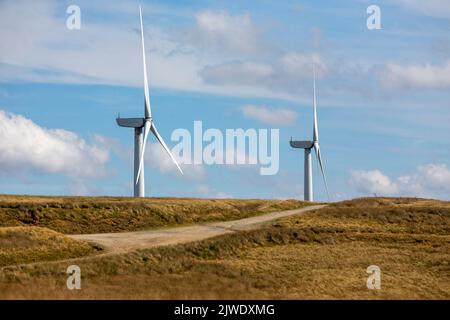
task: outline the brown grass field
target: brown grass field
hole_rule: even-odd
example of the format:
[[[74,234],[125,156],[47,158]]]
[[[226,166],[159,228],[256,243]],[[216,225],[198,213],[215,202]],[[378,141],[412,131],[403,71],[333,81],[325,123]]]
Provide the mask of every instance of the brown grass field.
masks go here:
[[[54,197],[32,196],[14,196],[0,195],[0,227],[13,226],[42,226],[62,233],[71,234],[99,233],[143,230],[157,228],[163,228],[198,223],[239,219],[270,212],[300,208],[306,206],[305,202],[294,200],[250,200],[216,199],[145,198],[145,199],[118,197]]]
[[[97,250],[89,244],[71,239],[55,231],[39,227],[2,227],[0,230],[0,267],[23,263],[30,263],[38,261],[59,260],[74,258],[95,254]]]
[[[322,209],[299,216],[283,218],[251,231],[242,231],[192,243],[141,250],[136,252],[109,256],[95,256],[67,261],[3,267],[0,272],[0,298],[5,299],[196,299],[450,299],[450,202],[419,199],[391,198],[366,198],[332,204]],[[61,257],[73,257],[97,252],[84,243],[77,243],[70,251],[60,238],[63,234],[47,235],[48,230],[42,229],[36,237],[48,239],[37,246],[47,243],[49,252],[60,249],[65,252]],[[71,291],[66,288],[66,267],[71,264],[78,264],[82,271],[82,289]],[[368,265],[378,265],[381,269],[381,290],[368,290],[366,284]],[[1,235],[12,229],[0,228],[0,252],[6,252],[12,257],[15,247]],[[42,209],[41,214],[46,216],[46,227],[62,231],[61,213],[57,214],[58,223],[53,224],[51,215]],[[10,214],[5,220],[3,211],[0,216],[3,226],[14,222]],[[194,219],[185,218],[182,223],[192,223],[210,218],[198,217]],[[23,245],[27,246],[31,238],[25,232]],[[183,199],[174,201],[201,202],[206,200]],[[167,199],[155,199],[162,207]],[[33,201],[23,198],[17,202],[29,203]],[[96,200],[92,198],[88,200],[94,207]],[[163,223],[147,227],[165,227]],[[95,226],[96,230],[103,230],[104,226]],[[74,225],[67,230],[79,230]],[[45,207],[45,199],[39,204]],[[108,224],[114,217],[108,216]],[[284,206],[283,201],[275,206]],[[230,200],[237,204],[240,200]],[[186,210],[183,215],[190,216]]]

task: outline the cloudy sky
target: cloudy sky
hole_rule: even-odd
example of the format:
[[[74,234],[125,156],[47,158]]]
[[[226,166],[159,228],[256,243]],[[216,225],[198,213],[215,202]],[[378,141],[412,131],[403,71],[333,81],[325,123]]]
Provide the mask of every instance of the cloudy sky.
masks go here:
[[[312,134],[312,61],[317,65],[317,85],[321,147],[332,200],[337,200],[367,195],[414,196],[450,199],[450,2],[446,0],[349,0],[336,2],[307,0],[285,1],[263,0],[229,1],[23,1],[1,0],[0,6],[0,194],[132,195],[133,131],[116,126],[116,114],[133,117],[143,115],[142,65],[140,47],[138,5],[142,3],[153,112],[160,133],[171,148],[177,143],[170,140],[172,131],[181,127],[193,132],[194,120],[202,120],[204,128],[280,129],[280,169],[277,175],[261,177],[258,165],[182,165],[186,175],[181,176],[154,139],[150,138],[146,160],[146,194],[162,196],[270,198],[303,198],[303,152],[289,148],[289,137],[310,139]],[[67,6],[77,4],[81,10],[81,30],[69,30],[66,26]],[[368,5],[377,4],[381,10],[381,30],[367,30]],[[319,201],[327,199],[315,165],[315,193]]]

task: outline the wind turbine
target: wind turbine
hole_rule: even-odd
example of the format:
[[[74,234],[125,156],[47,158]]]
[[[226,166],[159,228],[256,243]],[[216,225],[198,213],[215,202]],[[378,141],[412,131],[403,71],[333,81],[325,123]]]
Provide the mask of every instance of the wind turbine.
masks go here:
[[[314,149],[318,162],[323,179],[328,198],[329,198],[328,186],[324,171],[319,142],[317,111],[316,88],[316,80],[315,67],[313,64],[313,141],[308,141],[290,140],[290,146],[293,148],[297,148],[304,149],[304,201],[313,201],[313,186],[312,163],[311,149]]]
[[[150,130],[168,154],[181,173],[183,173],[180,167],[157,130],[152,117],[151,111],[149,91],[146,62],[144,36],[142,13],[141,7],[139,7],[140,17],[140,25],[142,48],[143,67],[144,79],[144,118],[120,118],[120,114],[116,120],[117,124],[122,127],[134,128],[134,197],[145,197],[144,176],[144,158],[146,143]]]

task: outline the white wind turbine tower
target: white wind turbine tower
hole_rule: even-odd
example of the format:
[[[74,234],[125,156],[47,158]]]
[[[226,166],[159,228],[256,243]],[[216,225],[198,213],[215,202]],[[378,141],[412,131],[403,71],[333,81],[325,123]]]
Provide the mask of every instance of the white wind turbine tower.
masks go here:
[[[162,138],[158,132],[155,126],[151,113],[148,79],[147,74],[145,50],[143,24],[141,7],[139,7],[140,15],[140,25],[142,48],[144,79],[144,94],[145,116],[144,118],[120,118],[120,115],[116,120],[118,125],[123,127],[134,128],[134,197],[145,197],[144,178],[144,158],[145,148],[149,132],[151,131],[156,138],[161,144],[181,173],[183,173],[180,167],[173,156]]]
[[[313,141],[295,141],[291,139],[290,143],[291,147],[296,148],[304,149],[304,201],[313,201],[313,185],[312,164],[311,149],[314,148],[315,152],[323,179],[328,198],[329,198],[329,195],[327,183],[323,167],[323,164],[320,150],[318,128],[317,111],[316,90],[315,71],[315,67],[313,64]]]

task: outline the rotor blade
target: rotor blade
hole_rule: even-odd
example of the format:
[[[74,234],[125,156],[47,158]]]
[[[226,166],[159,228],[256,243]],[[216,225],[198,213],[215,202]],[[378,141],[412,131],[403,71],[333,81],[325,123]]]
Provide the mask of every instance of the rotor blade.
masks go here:
[[[319,140],[317,114],[317,110],[316,91],[316,80],[315,65],[313,62],[313,141],[317,141]]]
[[[151,111],[149,93],[149,89],[147,73],[146,60],[145,50],[144,35],[143,23],[142,16],[142,11],[141,6],[139,6],[140,16],[141,37],[142,47],[143,62],[144,80],[144,94],[145,102],[145,118],[147,118],[151,117]]]
[[[171,159],[177,167],[179,171],[183,174],[183,172],[181,168],[172,154],[162,138],[158,132],[153,122],[150,129],[153,133],[157,139],[161,144],[170,157]]]
[[[142,152],[140,156],[138,172],[137,171],[136,181],[136,185],[139,179],[139,176],[143,167],[144,163],[144,159],[146,144],[148,136],[148,134],[150,130],[150,125],[151,125],[150,121],[145,121],[144,130],[144,136],[143,141]]]
[[[327,194],[328,199],[330,200],[329,192],[326,177],[324,171],[321,154],[320,149],[320,147],[318,143],[315,143],[314,146],[315,151],[317,159],[319,164],[323,179],[325,187]]]

